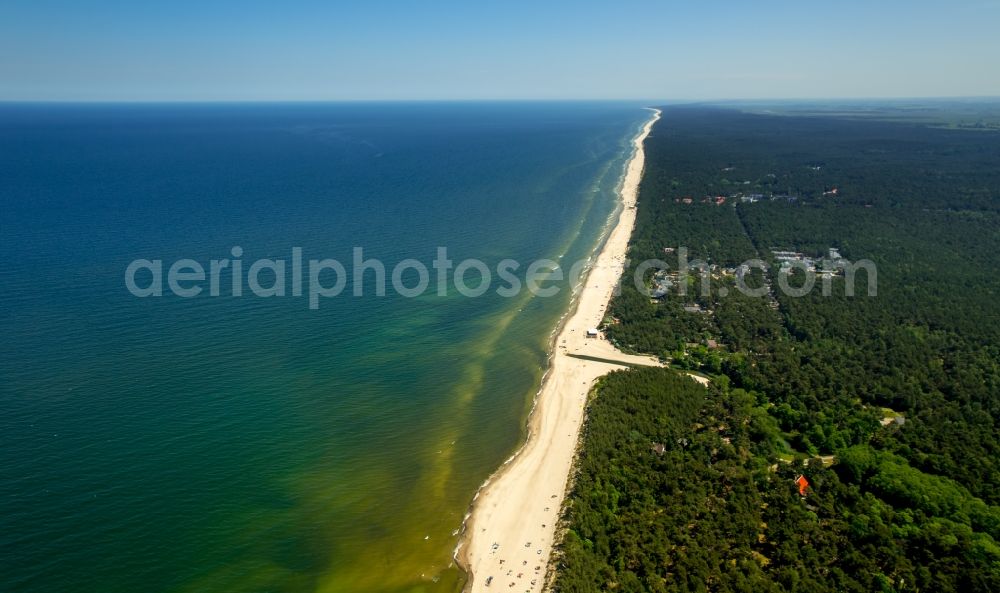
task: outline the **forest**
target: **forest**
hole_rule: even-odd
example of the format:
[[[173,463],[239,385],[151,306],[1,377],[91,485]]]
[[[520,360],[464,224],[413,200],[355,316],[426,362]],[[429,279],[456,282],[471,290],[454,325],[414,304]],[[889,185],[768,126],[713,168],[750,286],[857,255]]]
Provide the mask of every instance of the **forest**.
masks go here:
[[[1000,135],[902,120],[816,113],[775,115],[727,108],[668,106],[646,143],[646,162],[628,268],[605,321],[605,332],[621,349],[657,354],[672,368],[619,371],[599,382],[592,395],[553,585],[555,591],[1000,591]],[[820,275],[831,260],[871,262],[875,273]],[[676,282],[680,249],[703,264],[705,272]],[[638,288],[632,281],[638,264],[662,259],[668,268],[648,273]],[[677,371],[697,371],[713,377],[707,390]],[[648,289],[666,277],[676,281],[653,299]],[[739,284],[765,288],[763,297],[741,294]],[[813,290],[798,295],[780,287],[802,287],[812,279]],[[740,265],[754,259],[765,264],[747,272]]]

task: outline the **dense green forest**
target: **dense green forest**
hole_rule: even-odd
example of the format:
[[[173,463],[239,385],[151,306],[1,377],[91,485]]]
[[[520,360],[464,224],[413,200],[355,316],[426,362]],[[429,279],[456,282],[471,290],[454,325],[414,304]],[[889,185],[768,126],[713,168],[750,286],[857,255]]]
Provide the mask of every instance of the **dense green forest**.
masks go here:
[[[815,114],[782,116],[703,107],[668,107],[646,143],[647,160],[628,269],[605,322],[607,335],[622,349],[658,354],[673,367],[707,372],[714,380],[707,390],[669,369],[620,372],[601,381],[592,398],[554,588],[562,591],[999,591],[1000,581],[1000,133],[951,129],[914,122]],[[674,281],[667,294],[652,299],[649,290],[678,270],[681,249],[706,270]],[[819,271],[838,259],[871,262],[874,272],[817,274],[804,272],[810,263]],[[667,269],[640,275],[641,287],[632,282],[641,261],[662,259]],[[802,297],[784,291],[811,281],[816,285]],[[763,297],[742,295],[739,284],[762,288]],[[755,259],[766,263],[742,276],[741,263]],[[794,481],[801,474],[811,483],[802,497]],[[650,448],[663,443],[662,456]]]

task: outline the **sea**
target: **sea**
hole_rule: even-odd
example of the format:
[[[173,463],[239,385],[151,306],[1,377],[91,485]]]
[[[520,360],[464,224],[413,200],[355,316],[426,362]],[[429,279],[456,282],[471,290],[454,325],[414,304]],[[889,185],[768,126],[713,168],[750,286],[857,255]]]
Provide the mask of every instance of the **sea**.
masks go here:
[[[0,104],[0,591],[41,593],[458,592],[465,581],[452,556],[475,490],[524,440],[525,423],[545,369],[552,334],[573,299],[569,265],[593,255],[614,213],[631,140],[650,116],[640,103],[571,102],[378,103]],[[542,285],[556,292],[527,289],[528,266],[544,259]],[[507,274],[524,282],[520,290],[498,273],[505,259]]]

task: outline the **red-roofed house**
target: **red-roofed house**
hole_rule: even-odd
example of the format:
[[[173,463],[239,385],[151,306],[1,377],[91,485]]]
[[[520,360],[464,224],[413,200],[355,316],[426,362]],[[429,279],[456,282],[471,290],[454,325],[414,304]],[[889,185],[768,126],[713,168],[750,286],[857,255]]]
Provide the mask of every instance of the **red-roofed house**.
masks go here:
[[[799,490],[799,494],[804,497],[807,493],[807,489],[809,488],[810,484],[806,477],[804,475],[800,475],[796,478],[795,482],[797,485]]]

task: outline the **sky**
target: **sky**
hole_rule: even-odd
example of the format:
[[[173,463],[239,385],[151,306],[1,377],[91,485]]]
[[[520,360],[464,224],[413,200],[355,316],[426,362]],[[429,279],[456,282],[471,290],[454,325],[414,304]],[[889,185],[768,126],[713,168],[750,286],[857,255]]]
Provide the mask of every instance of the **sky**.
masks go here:
[[[0,7],[0,100],[113,101],[422,100],[567,99],[705,100],[783,98],[854,98],[1000,96],[1000,0],[796,0],[640,0],[556,2],[510,0],[416,1],[367,0],[341,1],[176,0],[5,0]]]

